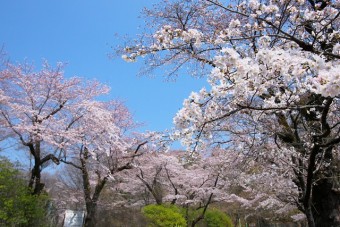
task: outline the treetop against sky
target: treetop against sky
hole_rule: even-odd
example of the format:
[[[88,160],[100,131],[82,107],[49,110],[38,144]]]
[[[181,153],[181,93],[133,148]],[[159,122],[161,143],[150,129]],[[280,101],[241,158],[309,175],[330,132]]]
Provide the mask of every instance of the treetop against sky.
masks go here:
[[[95,78],[111,87],[110,96],[125,101],[137,122],[146,123],[142,130],[162,130],[173,127],[172,118],[180,108],[183,100],[189,95],[192,90],[196,90],[204,85],[206,81],[187,77],[179,77],[176,82],[167,82],[164,77],[149,78],[136,76],[142,67],[142,63],[130,64],[122,60],[120,56],[112,58],[108,57],[114,52],[113,48],[119,45],[124,45],[125,40],[124,35],[132,36],[141,32],[139,27],[143,26],[144,20],[139,17],[144,7],[149,7],[158,1],[137,1],[133,0],[121,1],[102,1],[98,2],[86,1],[68,1],[48,2],[40,0],[32,2],[10,1],[3,1],[0,16],[2,23],[0,34],[0,44],[4,49],[13,63],[21,63],[25,61],[33,64],[37,71],[46,59],[52,66],[59,62],[66,63],[65,75],[70,77],[75,76],[85,77],[90,80]],[[161,70],[154,74],[162,74]]]

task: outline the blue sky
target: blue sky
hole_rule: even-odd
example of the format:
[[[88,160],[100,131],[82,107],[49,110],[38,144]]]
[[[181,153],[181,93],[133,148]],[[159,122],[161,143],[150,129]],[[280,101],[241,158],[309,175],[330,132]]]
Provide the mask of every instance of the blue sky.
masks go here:
[[[4,48],[13,62],[22,62],[26,60],[39,68],[45,59],[53,66],[57,62],[64,62],[68,64],[65,70],[66,76],[79,76],[91,79],[95,78],[111,87],[111,97],[124,100],[138,122],[144,122],[145,126],[140,130],[153,130],[160,131],[172,127],[172,118],[181,107],[184,98],[188,97],[191,91],[198,91],[204,84],[204,79],[195,79],[188,76],[179,77],[176,82],[166,82],[160,74],[157,78],[137,77],[138,71],[142,68],[142,63],[126,63],[121,58],[111,59],[107,56],[112,53],[112,47],[123,44],[123,40],[117,38],[116,34],[134,37],[142,31],[137,28],[143,26],[143,19],[139,18],[141,10],[145,7],[150,7],[157,0],[126,0],[122,1],[110,0],[91,1],[87,0],[33,0],[29,1],[15,0],[1,0],[0,17],[1,24],[0,35],[0,43]]]

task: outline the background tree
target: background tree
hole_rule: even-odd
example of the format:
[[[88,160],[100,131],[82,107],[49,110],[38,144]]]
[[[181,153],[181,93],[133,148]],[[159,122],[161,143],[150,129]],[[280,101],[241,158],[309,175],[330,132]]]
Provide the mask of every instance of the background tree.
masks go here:
[[[306,215],[309,226],[340,226],[339,165],[339,82],[339,47],[339,1],[257,1],[231,2],[227,6],[220,1],[200,0],[188,0],[186,1],[167,1],[158,5],[153,9],[144,11],[155,28],[150,34],[145,33],[136,45],[126,47],[123,58],[132,62],[139,56],[147,55],[147,62],[156,67],[167,63],[174,64],[170,76],[187,63],[194,61],[200,66],[211,68],[208,78],[208,82],[211,88],[192,93],[190,97],[184,101],[184,107],[178,113],[174,120],[179,131],[176,133],[191,152],[200,152],[210,146],[217,146],[232,152],[243,153],[266,167],[262,171],[286,178],[291,182],[291,201]],[[273,177],[273,184],[278,184]],[[204,75],[206,71],[199,71]]]
[[[42,192],[44,185],[41,181],[41,172],[51,161],[59,165],[59,160],[67,155],[63,149],[66,143],[72,140],[73,133],[71,126],[82,117],[81,110],[86,109],[87,103],[95,97],[104,94],[108,92],[108,88],[96,82],[86,82],[78,78],[63,79],[62,65],[58,65],[56,69],[52,69],[49,65],[45,64],[40,72],[34,72],[30,66],[26,65],[16,66],[10,65],[0,72],[2,76],[8,79],[1,81],[1,87],[2,95],[6,100],[6,102],[2,102],[0,107],[1,115],[1,128],[9,134],[14,134],[15,136],[9,138],[9,141],[13,141],[24,146],[33,158],[33,164],[29,186],[33,189],[32,194],[38,194]],[[81,111],[76,113],[73,111]]]
[[[133,171],[129,171],[126,175],[119,175],[122,179],[120,184],[116,186],[121,190],[130,193],[135,205],[148,205],[153,203],[159,205],[176,205],[182,208],[184,217],[190,226],[194,226],[204,219],[207,210],[210,204],[221,201],[222,191],[227,190],[224,186],[224,180],[220,179],[219,171],[215,172],[207,163],[207,159],[203,158],[190,161],[184,151],[171,151],[169,152],[146,152],[143,156],[136,160],[136,167]]]
[[[114,179],[117,173],[124,170],[131,169],[133,166],[134,159],[142,154],[143,145],[147,142],[141,142],[135,137],[131,137],[126,133],[137,125],[132,120],[130,113],[122,103],[117,101],[104,102],[92,101],[91,104],[87,103],[86,107],[78,121],[73,124],[71,128],[77,133],[65,148],[69,154],[66,159],[61,159],[61,161],[76,168],[82,177],[82,189],[86,207],[86,211],[85,226],[95,226],[95,219],[97,207],[101,193],[110,179]],[[74,118],[78,118],[76,115]]]

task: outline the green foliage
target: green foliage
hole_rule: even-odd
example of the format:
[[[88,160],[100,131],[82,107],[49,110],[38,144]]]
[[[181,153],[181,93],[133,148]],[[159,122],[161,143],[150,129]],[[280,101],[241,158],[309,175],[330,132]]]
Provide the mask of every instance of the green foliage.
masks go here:
[[[6,159],[0,157],[0,226],[33,226],[41,226],[42,221],[45,215],[45,207],[47,200],[47,195],[39,195],[41,196],[31,195],[31,194],[22,175],[18,169],[11,163]]]
[[[202,214],[203,209],[195,210],[197,209],[190,209],[187,211],[183,208],[173,205],[148,205],[143,208],[142,212],[149,222],[149,226],[166,227],[183,226],[187,226],[187,223],[191,224],[192,220],[195,220],[198,216]],[[231,219],[228,215],[221,211],[217,209],[208,209],[205,213],[204,219],[200,223],[208,227],[234,227],[233,223]],[[185,220],[186,215],[188,215],[188,221]]]
[[[142,212],[145,216],[149,222],[149,226],[166,227],[172,227],[176,226],[178,227],[182,227],[186,226],[186,221],[182,214],[182,210],[179,207],[171,205],[148,205],[148,206],[143,207]]]
[[[225,213],[215,208],[208,208],[205,213],[204,218],[197,223],[197,226],[214,227],[232,227],[234,226],[232,221],[230,217]],[[196,221],[198,217],[202,215],[203,211],[203,208],[198,209],[190,208],[186,212],[188,220],[187,221],[189,225],[190,226],[195,219]]]
[[[221,211],[216,209],[210,209],[206,211],[204,219],[208,227],[232,227],[234,226],[232,221],[230,217],[228,215]]]

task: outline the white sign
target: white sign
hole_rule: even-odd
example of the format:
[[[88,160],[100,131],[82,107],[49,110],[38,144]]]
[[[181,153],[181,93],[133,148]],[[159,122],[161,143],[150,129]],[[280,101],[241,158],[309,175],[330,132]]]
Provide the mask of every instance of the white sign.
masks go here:
[[[82,227],[83,225],[85,215],[85,211],[80,211],[66,210],[65,213],[64,219],[64,223],[63,227]]]

